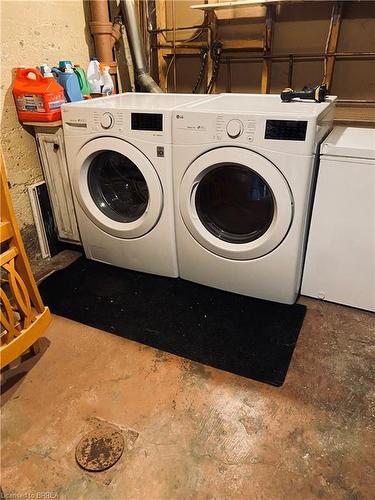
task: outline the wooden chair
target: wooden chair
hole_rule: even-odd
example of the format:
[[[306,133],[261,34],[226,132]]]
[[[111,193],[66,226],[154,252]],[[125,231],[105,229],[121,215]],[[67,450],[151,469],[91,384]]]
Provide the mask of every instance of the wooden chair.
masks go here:
[[[1,187],[0,248],[1,283],[0,296],[1,309],[0,324],[0,368],[7,366],[19,357],[30,348],[34,353],[38,350],[37,342],[51,321],[51,315],[49,309],[44,305],[33,276],[17,222],[11,200],[4,163],[0,154]]]

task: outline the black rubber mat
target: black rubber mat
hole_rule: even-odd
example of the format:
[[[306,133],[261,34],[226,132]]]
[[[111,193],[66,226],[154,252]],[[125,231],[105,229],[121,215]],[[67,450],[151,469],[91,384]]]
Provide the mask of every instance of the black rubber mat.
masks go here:
[[[243,376],[279,386],[283,384],[306,311],[303,305],[287,305],[255,299],[218,290],[179,279],[162,277],[130,271],[87,260],[82,257],[70,266],[49,276],[39,287],[44,300],[53,313],[189,359]]]

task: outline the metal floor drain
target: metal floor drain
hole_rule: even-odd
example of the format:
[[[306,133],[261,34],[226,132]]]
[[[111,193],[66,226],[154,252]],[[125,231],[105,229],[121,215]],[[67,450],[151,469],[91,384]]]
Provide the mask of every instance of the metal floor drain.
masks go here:
[[[118,461],[122,454],[124,449],[124,439],[121,432],[116,431],[112,429],[96,429],[83,436],[76,448],[76,460],[81,467],[89,471],[93,471],[97,472],[105,470],[113,466]]]

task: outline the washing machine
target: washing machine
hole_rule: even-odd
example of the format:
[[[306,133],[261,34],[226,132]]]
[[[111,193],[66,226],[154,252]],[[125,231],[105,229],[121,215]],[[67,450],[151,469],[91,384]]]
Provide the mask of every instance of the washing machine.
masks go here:
[[[289,304],[294,303],[299,291],[318,149],[320,143],[332,128],[335,98],[331,97],[324,103],[297,101],[284,104],[277,95],[225,94],[206,102],[184,105],[173,112],[173,147],[175,207],[177,250],[180,277],[198,283],[240,294]]]
[[[200,95],[127,93],[108,97],[67,104],[62,107],[62,115],[69,174],[77,219],[82,242],[87,258],[133,270],[174,277],[178,275],[175,238],[172,180],[172,160],[171,129],[172,110],[177,106],[208,98]]]

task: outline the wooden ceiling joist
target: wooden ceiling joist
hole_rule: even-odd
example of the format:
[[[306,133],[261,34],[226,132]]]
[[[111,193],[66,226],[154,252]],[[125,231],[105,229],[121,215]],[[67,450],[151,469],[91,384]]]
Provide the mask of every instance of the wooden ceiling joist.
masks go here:
[[[206,11],[222,10],[227,9],[238,8],[242,7],[243,8],[254,6],[263,6],[279,4],[286,3],[300,3],[307,0],[265,0],[261,1],[257,0],[239,0],[235,1],[229,1],[225,2],[209,3],[194,5],[189,6],[192,9]]]

